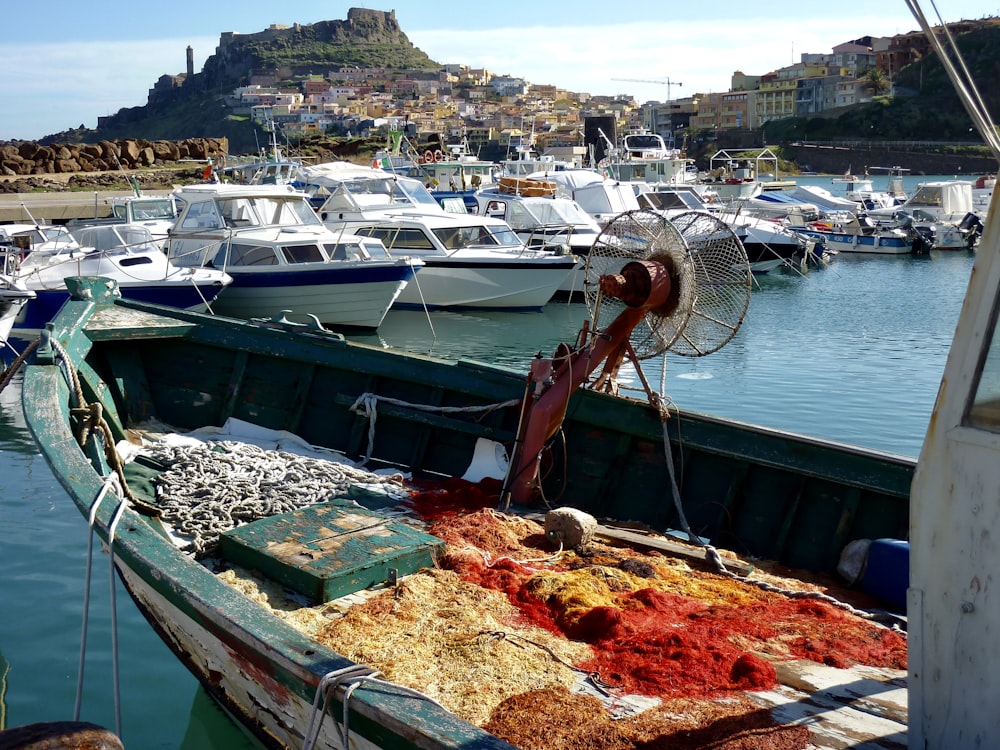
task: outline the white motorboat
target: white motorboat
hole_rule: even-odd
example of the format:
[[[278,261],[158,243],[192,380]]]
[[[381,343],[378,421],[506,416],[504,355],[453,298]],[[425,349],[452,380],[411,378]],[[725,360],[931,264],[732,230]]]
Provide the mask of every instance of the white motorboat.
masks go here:
[[[895,184],[898,188],[885,191],[875,190],[873,179],[867,175],[853,175],[849,173],[842,176],[832,178],[833,184],[842,186],[842,197],[857,204],[858,210],[870,210],[888,208],[893,208],[902,204],[905,200],[905,196],[902,192],[901,183],[901,176],[902,168],[894,168],[899,172],[890,175],[890,188]]]
[[[693,184],[698,181],[698,172],[694,160],[689,158],[679,149],[669,147],[661,135],[644,130],[624,134],[619,145],[613,145],[601,131],[608,145],[607,155],[597,166],[611,178],[623,182],[643,182],[653,185]]]
[[[220,294],[232,281],[230,276],[220,269],[181,267],[170,262],[158,243],[146,227],[132,224],[108,224],[79,227],[69,232],[65,227],[31,227],[13,234],[7,241],[20,252],[13,274],[35,295],[21,310],[14,323],[12,334],[19,338],[33,338],[57,312],[69,296],[65,282],[68,276],[100,276],[114,280],[125,297],[147,302],[203,312],[210,310]]]
[[[445,145],[442,149],[427,149],[417,158],[407,175],[420,179],[428,189],[451,190],[457,192],[475,190],[493,184],[500,169],[495,162],[481,159],[472,153],[466,140],[462,139],[458,142]]]
[[[864,215],[836,223],[824,222],[816,222],[791,228],[794,232],[822,243],[831,252],[859,253],[887,255],[897,255],[919,253],[921,246],[921,236],[910,226],[904,226],[895,222],[884,224],[877,224]]]
[[[306,168],[300,178],[315,189],[329,194],[318,212],[321,220],[332,230],[351,232],[380,239],[393,255],[405,254],[422,260],[425,264],[415,283],[402,290],[395,307],[502,309],[538,309],[548,302],[564,282],[578,261],[572,254],[528,247],[506,222],[490,217],[444,211],[419,180],[342,162]]]
[[[231,288],[215,308],[218,313],[238,318],[271,317],[287,313],[314,316],[319,323],[328,327],[374,329],[423,263],[414,257],[391,258],[379,241],[329,229],[316,216],[305,193],[284,185],[239,185],[209,184],[184,187],[177,193],[184,207],[166,245],[168,257],[180,266],[224,269],[234,280]]]
[[[668,218],[693,211],[710,213],[725,222],[741,240],[753,273],[758,275],[767,273],[784,265],[797,266],[810,261],[820,261],[824,259],[824,248],[814,241],[790,230],[778,223],[761,218],[728,205],[704,203],[694,186],[675,186],[646,190],[637,196],[641,207],[657,211]]]
[[[0,276],[0,348],[4,347],[10,335],[16,318],[27,301],[35,297],[35,293],[27,288],[25,284],[17,279],[11,273],[3,272]],[[7,259],[5,255],[4,266]]]
[[[563,295],[583,292],[583,274],[586,256],[601,232],[601,225],[572,198],[555,196],[556,183],[529,177],[525,178],[502,178],[498,185],[476,192],[477,214],[503,220],[518,234],[528,247],[545,249],[563,253],[567,250],[581,259],[558,290]],[[551,195],[534,194],[532,184],[551,186]]]
[[[972,181],[956,180],[922,182],[910,197],[902,204],[892,207],[870,210],[866,213],[875,218],[895,218],[910,217],[916,222],[939,222],[960,223],[971,213],[978,215],[981,220],[985,219],[986,211],[978,211],[973,199],[973,185]]]

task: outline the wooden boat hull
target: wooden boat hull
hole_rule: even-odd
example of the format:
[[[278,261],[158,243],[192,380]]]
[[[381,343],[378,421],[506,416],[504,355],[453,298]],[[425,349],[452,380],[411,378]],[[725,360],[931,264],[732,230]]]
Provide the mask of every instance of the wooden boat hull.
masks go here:
[[[23,405],[28,425],[55,475],[87,518],[96,502],[95,531],[107,541],[116,527],[112,548],[124,584],[154,628],[211,693],[270,747],[301,747],[312,716],[314,694],[323,677],[352,663],[257,607],[168,540],[158,522],[128,506],[115,527],[116,500],[105,491],[111,468],[103,448],[94,440],[80,447],[74,434],[73,397],[59,364],[65,358],[75,367],[86,399],[100,402],[112,433],[119,440],[136,424],[155,418],[182,430],[221,424],[231,416],[271,429],[292,431],[310,443],[361,458],[369,448],[370,423],[350,409],[362,394],[374,393],[392,400],[380,404],[370,466],[403,467],[418,476],[462,476],[481,437],[508,445],[515,438],[524,376],[469,361],[449,362],[379,349],[316,333],[294,334],[256,324],[98,296],[96,300],[70,300],[54,322],[52,338],[41,343],[23,374]],[[565,427],[565,452],[553,458],[573,469],[548,473],[544,493],[602,518],[613,517],[663,530],[677,527],[662,436],[668,435],[688,520],[695,531],[720,545],[806,569],[831,570],[843,545],[854,539],[905,535],[913,460],[693,414],[675,413],[664,423],[659,412],[640,402],[582,390],[570,400]],[[400,687],[362,684],[350,697],[348,711],[352,748],[510,748],[506,743]],[[329,705],[317,747],[341,747],[336,721],[344,715],[339,692]],[[444,408],[501,404],[490,412],[428,411],[426,405]]]
[[[161,284],[141,283],[120,286],[122,293],[130,298],[149,303],[203,312],[210,308],[214,309],[214,304],[226,288],[223,284],[211,279],[194,282],[187,280],[179,279],[175,281],[165,281]],[[12,335],[25,340],[37,337],[41,329],[54,317],[69,298],[69,292],[64,289],[45,289],[37,291],[34,298],[21,307],[13,325]]]

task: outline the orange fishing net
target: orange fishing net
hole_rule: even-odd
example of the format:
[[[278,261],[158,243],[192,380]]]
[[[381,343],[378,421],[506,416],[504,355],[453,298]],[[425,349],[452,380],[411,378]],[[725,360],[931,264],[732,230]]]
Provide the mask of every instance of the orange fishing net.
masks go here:
[[[582,550],[558,551],[548,543],[541,523],[489,509],[494,500],[478,489],[455,484],[417,497],[414,504],[427,518],[429,532],[447,541],[441,568],[408,577],[323,627],[316,637],[350,659],[376,666],[390,679],[427,693],[452,711],[525,750],[630,750],[634,748],[796,749],[808,746],[809,732],[804,726],[778,726],[768,711],[748,700],[745,692],[777,688],[775,661],[806,659],[841,668],[855,664],[906,669],[906,637],[826,603],[761,590],[740,580],[694,568],[688,560],[595,543]],[[638,709],[613,716],[616,696],[650,696]],[[605,699],[579,693],[581,680],[595,687]],[[788,586],[810,587],[788,579]]]

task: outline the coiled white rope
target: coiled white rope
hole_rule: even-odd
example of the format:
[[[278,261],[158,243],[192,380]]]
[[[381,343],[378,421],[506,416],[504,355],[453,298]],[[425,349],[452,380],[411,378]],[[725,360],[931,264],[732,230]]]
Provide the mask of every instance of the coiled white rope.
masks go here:
[[[388,496],[401,501],[409,496],[401,474],[385,475],[365,471],[350,464],[295,454],[280,450],[267,450],[252,444],[235,441],[214,441],[193,445],[179,445],[157,442],[145,447],[143,452],[168,466],[156,479],[157,506],[163,520],[171,523],[177,532],[191,539],[190,545],[197,557],[210,551],[223,531],[264,517],[289,512],[345,494],[354,485],[374,485]]]

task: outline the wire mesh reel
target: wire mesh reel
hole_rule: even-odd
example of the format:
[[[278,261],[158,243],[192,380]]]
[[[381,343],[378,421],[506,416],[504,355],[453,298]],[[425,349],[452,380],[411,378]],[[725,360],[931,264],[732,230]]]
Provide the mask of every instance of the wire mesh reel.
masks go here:
[[[638,359],[647,359],[668,351],[683,356],[702,356],[716,351],[729,342],[741,326],[748,308],[751,288],[751,274],[746,253],[739,239],[727,224],[711,214],[697,211],[686,212],[668,219],[656,211],[640,210],[620,214],[603,229],[590,251],[586,265],[584,291],[594,331],[602,330],[622,312],[626,303],[600,293],[599,279],[602,275],[618,273],[626,263],[636,260],[653,260],[667,267],[674,288],[669,303],[662,308],[650,310],[633,330],[629,341]]]

